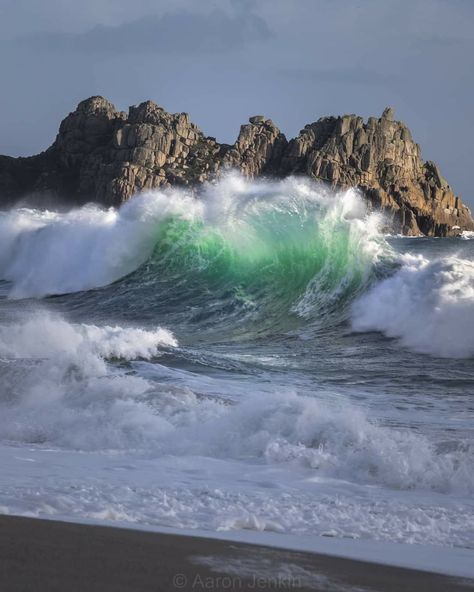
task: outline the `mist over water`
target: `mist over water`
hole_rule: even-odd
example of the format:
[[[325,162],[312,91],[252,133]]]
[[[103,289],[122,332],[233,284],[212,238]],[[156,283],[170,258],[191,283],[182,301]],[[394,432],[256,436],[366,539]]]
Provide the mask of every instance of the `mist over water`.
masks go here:
[[[211,529],[251,529],[336,536],[474,547],[473,469],[474,241],[458,239],[407,239],[383,236],[384,219],[367,212],[362,197],[354,190],[336,193],[303,179],[250,182],[232,175],[196,196],[178,189],[138,195],[119,209],[104,210],[91,205],[66,213],[19,209],[0,213],[0,452],[9,478],[0,482],[0,502],[5,511],[120,520],[137,523]],[[32,462],[14,461],[23,449]],[[40,494],[31,494],[35,478],[41,482]]]

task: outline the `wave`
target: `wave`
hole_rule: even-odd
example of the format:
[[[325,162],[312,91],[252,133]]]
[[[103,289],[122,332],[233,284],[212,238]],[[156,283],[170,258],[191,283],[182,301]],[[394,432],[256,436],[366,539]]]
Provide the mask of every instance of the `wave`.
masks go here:
[[[81,358],[85,359],[90,358],[103,359],[112,358],[130,360],[138,358],[148,359],[156,355],[160,346],[177,347],[177,342],[171,332],[161,328],[152,331],[139,328],[124,328],[117,326],[99,326],[83,324],[71,324],[59,316],[46,311],[38,311],[25,320],[7,325],[0,326],[0,357],[11,360],[20,358],[39,359],[50,358],[56,362],[59,358],[67,360]]]
[[[422,256],[405,255],[401,257],[403,265],[395,274],[381,281],[354,303],[352,314],[352,326],[355,331],[379,331],[390,337],[399,338],[401,344],[416,351],[442,357],[469,358],[474,356],[474,262],[454,256],[430,260]]]
[[[157,191],[138,195],[118,209],[103,210],[91,205],[64,214],[23,209],[2,213],[0,220],[0,276],[11,283],[10,298],[38,297],[87,290],[107,285],[129,274],[147,262],[152,268],[145,277],[135,276],[137,283],[150,283],[152,273],[156,281],[185,282],[189,285],[195,281],[222,288],[232,286],[237,298],[250,302],[272,288],[274,300],[280,299],[300,313],[306,314],[315,297],[315,285],[319,295],[356,289],[370,274],[373,263],[389,248],[378,232],[379,216],[367,216],[364,203],[354,189],[336,194],[307,180],[289,179],[278,182],[249,182],[233,174],[216,185],[207,185],[199,200],[186,190]]]
[[[140,450],[147,455],[197,455],[215,458],[252,459],[256,462],[295,464],[304,466],[322,476],[376,484],[398,489],[431,489],[442,492],[474,490],[472,452],[462,444],[443,450],[423,436],[406,430],[375,425],[359,410],[348,404],[335,406],[321,398],[300,394],[294,389],[272,386],[267,390],[248,378],[243,391],[236,392],[233,379],[224,380],[220,387],[223,396],[209,394],[209,378],[187,373],[192,380],[187,384],[181,379],[182,371],[167,368],[163,374],[157,360],[122,365],[111,362],[115,358],[148,360],[177,345],[172,335],[163,328],[148,332],[131,328],[103,328],[69,323],[60,316],[42,313],[14,325],[1,327],[0,336],[0,370],[2,385],[0,404],[0,437],[2,441],[52,445],[73,450]]]
[[[140,194],[118,209],[104,210],[91,205],[65,213],[21,209],[0,213],[0,278],[8,281],[10,298],[39,297],[85,291],[76,306],[95,311],[107,307],[107,316],[125,310],[140,312],[140,321],[166,315],[176,329],[191,330],[236,338],[240,332],[253,338],[271,332],[284,334],[296,330],[312,336],[321,326],[328,330],[341,323],[350,323],[355,331],[379,331],[390,337],[399,338],[401,345],[427,354],[450,357],[470,357],[474,355],[474,296],[472,262],[458,256],[430,258],[397,254],[380,231],[383,221],[379,214],[369,214],[357,190],[335,192],[306,179],[292,178],[279,181],[248,181],[233,174],[214,185],[206,185],[198,199],[188,190],[174,189]]]
[[[60,316],[46,311],[39,311],[34,313],[22,314],[22,318],[0,327],[0,369],[2,418],[0,424],[0,434],[3,439],[35,442],[48,441],[50,429],[56,429],[66,438],[77,439],[92,438],[94,430],[101,431],[101,422],[105,419],[101,411],[107,404],[107,397],[137,393],[145,382],[129,376],[124,372],[122,376],[111,373],[107,360],[149,359],[160,355],[161,350],[176,346],[177,342],[170,332],[161,328],[146,331],[142,329],[69,323]],[[76,419],[79,415],[85,423],[82,436],[76,431],[80,424]]]
[[[107,210],[91,205],[65,213],[25,209],[14,209],[0,214],[0,276],[13,284],[9,294],[13,298],[38,297],[88,290],[109,284],[134,271],[148,259],[156,242],[159,229],[159,222],[179,212],[182,217],[192,216],[193,209],[200,205],[184,194],[177,196],[155,193],[152,198],[144,194],[130,201],[118,210],[112,208]]]

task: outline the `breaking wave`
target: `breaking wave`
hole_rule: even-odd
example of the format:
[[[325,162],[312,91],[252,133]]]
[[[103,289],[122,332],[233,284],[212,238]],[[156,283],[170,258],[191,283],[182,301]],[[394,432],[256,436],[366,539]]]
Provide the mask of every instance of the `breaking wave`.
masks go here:
[[[141,194],[117,209],[104,210],[91,205],[67,213],[45,212],[23,209],[2,213],[0,220],[0,276],[11,283],[10,297],[15,298],[36,297],[80,291],[105,286],[131,273],[147,262],[152,265],[155,276],[179,276],[182,282],[187,274],[208,282],[233,283],[254,294],[271,283],[276,298],[288,296],[290,300],[304,293],[310,281],[317,284],[324,290],[343,291],[365,280],[371,272],[372,265],[388,247],[377,231],[379,220],[376,215],[367,216],[365,207],[357,192],[350,190],[336,195],[306,180],[292,179],[276,182],[248,182],[237,176],[230,176],[216,186],[208,186],[198,200],[185,190],[159,191]],[[305,311],[309,297],[307,293],[297,308]],[[277,293],[292,289],[291,295]],[[137,283],[144,279],[138,274]]]
[[[172,316],[173,326],[195,327],[202,335],[207,330],[235,337],[240,330],[254,336],[271,331],[283,333],[294,329],[308,332],[348,322],[355,331],[377,331],[399,339],[402,346],[437,356],[468,357],[474,356],[474,275],[472,262],[455,257],[431,259],[396,254],[380,230],[382,220],[378,214],[368,214],[361,196],[354,190],[335,193],[306,179],[249,182],[233,174],[217,184],[206,186],[198,199],[186,189],[175,189],[141,194],[117,209],[104,210],[91,205],[66,213],[19,209],[0,214],[0,277],[7,282],[8,297],[16,299],[90,291],[79,304],[95,310],[107,305],[107,313],[137,307],[142,317],[152,320],[159,313]]]
[[[295,389],[262,389],[257,384],[251,385],[252,397],[242,397],[235,393],[232,380],[225,381],[220,387],[226,396],[200,395],[208,390],[205,376],[201,386],[199,375],[193,375],[193,389],[178,379],[180,371],[169,369],[162,375],[160,364],[147,362],[178,344],[167,330],[146,331],[130,328],[72,325],[58,315],[35,314],[18,324],[2,327],[0,334],[0,370],[2,385],[0,404],[0,439],[9,442],[52,445],[75,450],[141,450],[146,454],[194,455],[218,458],[253,459],[257,462],[300,464],[323,476],[353,480],[362,483],[376,483],[398,489],[430,489],[442,492],[474,490],[472,453],[460,444],[454,449],[440,450],[424,436],[406,430],[375,425],[360,411],[348,404],[336,407],[325,400],[299,394]],[[142,362],[125,363],[140,357]]]
[[[385,279],[376,285],[356,302],[353,307],[352,326],[357,331],[380,331],[389,337],[399,338],[401,344],[419,352],[445,357],[462,358],[474,357],[474,262],[456,257],[448,257],[437,259],[431,261],[422,256],[403,255],[403,266],[394,275]]]
[[[0,455],[5,478],[0,483],[1,511],[120,520],[159,525],[231,529],[246,528],[472,546],[472,494],[474,490],[474,452],[472,438],[472,360],[446,358],[474,358],[474,242],[464,240],[400,239],[382,235],[386,225],[378,214],[370,213],[356,190],[335,192],[304,179],[251,182],[234,175],[205,187],[198,198],[185,188],[139,194],[120,208],[106,210],[90,205],[66,213],[21,209],[0,212]]]

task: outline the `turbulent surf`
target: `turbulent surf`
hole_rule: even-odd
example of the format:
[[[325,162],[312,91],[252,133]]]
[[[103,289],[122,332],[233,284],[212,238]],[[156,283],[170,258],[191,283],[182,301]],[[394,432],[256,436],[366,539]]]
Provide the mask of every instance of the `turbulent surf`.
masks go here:
[[[463,239],[402,238],[385,235],[386,220],[368,209],[356,190],[335,192],[303,179],[252,182],[231,175],[196,196],[185,189],[141,193],[118,209],[104,210],[92,205],[66,212],[14,209],[0,213],[0,454],[4,469],[0,485],[0,505],[5,512],[213,530],[250,529],[474,548],[472,393],[474,382],[474,242]]]

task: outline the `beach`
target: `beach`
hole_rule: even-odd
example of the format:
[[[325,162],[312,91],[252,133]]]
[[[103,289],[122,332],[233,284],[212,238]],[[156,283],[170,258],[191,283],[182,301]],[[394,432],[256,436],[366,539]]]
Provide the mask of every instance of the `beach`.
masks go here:
[[[0,516],[0,591],[5,592],[53,592],[67,590],[71,592],[127,592],[189,590],[341,590],[367,590],[384,592],[429,590],[433,592],[452,592],[472,589],[474,581],[418,571],[316,554],[202,538],[82,524],[8,516]]]

